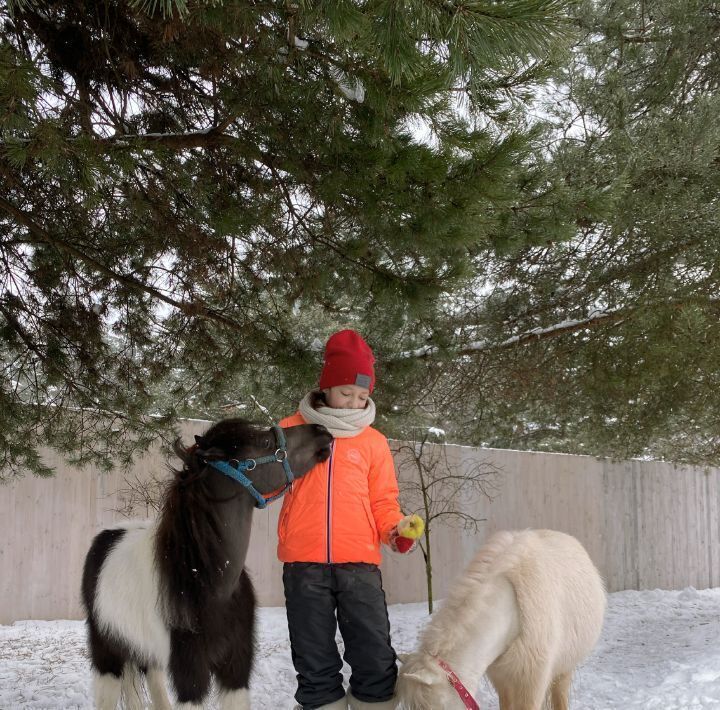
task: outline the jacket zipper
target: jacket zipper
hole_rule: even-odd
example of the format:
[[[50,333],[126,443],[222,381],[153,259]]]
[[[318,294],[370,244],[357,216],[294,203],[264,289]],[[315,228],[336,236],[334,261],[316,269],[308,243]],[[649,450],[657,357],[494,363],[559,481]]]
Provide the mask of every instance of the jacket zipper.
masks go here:
[[[332,543],[331,534],[332,504],[332,484],[333,462],[335,446],[334,440],[331,445],[331,453],[329,459],[327,485],[327,500],[326,523],[326,544],[327,562],[329,565],[332,561],[331,554],[331,547]]]

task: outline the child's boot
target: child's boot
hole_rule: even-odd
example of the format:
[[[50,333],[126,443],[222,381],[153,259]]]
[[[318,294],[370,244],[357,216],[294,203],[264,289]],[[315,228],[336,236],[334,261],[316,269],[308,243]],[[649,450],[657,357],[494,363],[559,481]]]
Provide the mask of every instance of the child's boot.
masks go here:
[[[352,695],[351,691],[348,690],[347,697],[348,706],[350,710],[395,710],[398,700],[394,697],[386,701],[374,702],[372,703],[359,700]]]
[[[347,710],[348,706],[348,702],[346,697],[343,697],[332,703],[324,705],[316,710]]]
[[[326,704],[315,709],[317,710],[347,710],[348,706],[348,702],[346,697],[339,698],[340,699],[329,704]],[[296,704],[294,710],[303,710],[302,706]]]

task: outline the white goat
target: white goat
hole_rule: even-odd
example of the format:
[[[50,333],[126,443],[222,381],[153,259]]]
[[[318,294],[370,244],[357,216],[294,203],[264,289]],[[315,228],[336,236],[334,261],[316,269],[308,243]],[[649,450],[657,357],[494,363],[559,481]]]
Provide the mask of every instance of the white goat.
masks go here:
[[[471,693],[475,692],[483,674],[487,673],[499,696],[500,710],[540,710],[548,700],[552,710],[568,710],[568,690],[574,669],[592,650],[601,632],[606,602],[604,586],[599,574],[582,545],[574,537],[552,530],[529,530],[518,532],[497,532],[483,547],[453,586],[444,605],[434,614],[422,635],[419,651],[405,656],[398,682],[398,707],[407,710],[452,710],[466,707],[438,660],[444,661]]]

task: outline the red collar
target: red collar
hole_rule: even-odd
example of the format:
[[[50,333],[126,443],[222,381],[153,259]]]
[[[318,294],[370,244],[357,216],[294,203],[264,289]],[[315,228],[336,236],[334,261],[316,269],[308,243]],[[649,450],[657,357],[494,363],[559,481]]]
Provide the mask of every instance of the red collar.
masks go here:
[[[470,693],[462,683],[455,673],[446,662],[439,658],[437,658],[437,662],[444,671],[449,681],[456,691],[468,710],[480,710],[480,706],[475,700]]]

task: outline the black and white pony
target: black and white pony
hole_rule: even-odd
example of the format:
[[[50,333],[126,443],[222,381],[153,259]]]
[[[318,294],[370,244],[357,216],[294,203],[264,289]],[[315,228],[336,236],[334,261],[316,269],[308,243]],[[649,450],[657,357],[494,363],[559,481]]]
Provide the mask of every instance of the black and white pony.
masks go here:
[[[253,587],[244,567],[249,542],[253,509],[276,497],[271,495],[328,458],[332,437],[323,426],[309,424],[287,428],[261,429],[237,418],[217,422],[189,449],[176,442],[175,449],[183,464],[166,490],[159,518],[155,522],[127,523],[98,533],[87,555],[82,579],[82,597],[86,609],[90,656],[94,673],[95,706],[100,710],[114,710],[122,697],[126,708],[144,707],[138,689],[144,672],[154,709],[170,710],[165,674],[169,674],[180,708],[201,708],[214,678],[220,692],[221,710],[246,710],[249,706],[248,682],[252,664],[255,601]]]

